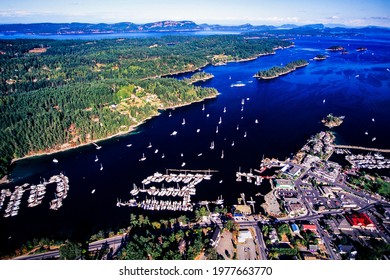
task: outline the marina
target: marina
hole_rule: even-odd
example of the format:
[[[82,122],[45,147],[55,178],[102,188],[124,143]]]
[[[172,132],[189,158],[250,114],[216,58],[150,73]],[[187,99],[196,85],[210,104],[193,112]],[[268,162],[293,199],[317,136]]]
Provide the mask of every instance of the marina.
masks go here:
[[[4,211],[3,217],[7,218],[7,217],[19,215],[18,214],[24,192],[31,191],[27,200],[28,207],[34,207],[40,205],[45,196],[47,186],[52,184],[56,184],[56,189],[54,194],[55,198],[50,201],[50,210],[58,210],[62,205],[62,201],[67,197],[69,189],[69,181],[68,177],[61,173],[58,175],[52,175],[48,181],[44,180],[44,181],[36,185],[31,185],[27,183],[20,186],[15,186],[15,190],[13,192],[9,189],[2,189],[0,197],[0,212],[5,202],[6,198],[9,197],[9,200],[7,206]]]
[[[117,198],[117,206],[119,207],[123,206],[136,207],[146,210],[153,210],[158,211],[162,210],[179,211],[193,211],[195,204],[191,202],[191,196],[196,195],[196,186],[204,180],[211,180],[212,176],[211,172],[218,172],[214,170],[196,170],[174,169],[167,169],[166,174],[156,172],[141,181],[143,187],[140,189],[133,183],[133,188],[130,192],[132,198],[124,202]],[[155,184],[157,183],[162,185],[158,187],[154,185],[145,189],[145,185]],[[144,195],[144,199],[139,198],[140,193]],[[217,204],[222,204],[223,202],[222,197]],[[169,187],[165,187],[165,184],[169,184]],[[171,199],[164,199],[168,197]],[[152,198],[148,198],[149,195]]]

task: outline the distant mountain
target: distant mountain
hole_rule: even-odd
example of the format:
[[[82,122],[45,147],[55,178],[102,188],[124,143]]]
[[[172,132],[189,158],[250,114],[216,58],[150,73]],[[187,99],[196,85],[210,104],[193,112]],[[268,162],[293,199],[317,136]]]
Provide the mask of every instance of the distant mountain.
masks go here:
[[[76,22],[70,23],[44,23],[22,24],[0,24],[0,33],[5,34],[23,33],[28,34],[96,34],[118,33],[141,32],[164,32],[171,31],[175,32],[198,31],[226,31],[272,33],[307,34],[323,34],[335,32],[340,33],[348,33],[365,32],[369,33],[380,32],[389,32],[390,28],[385,28],[372,26],[361,28],[351,28],[341,25],[332,24],[326,25],[319,23],[300,26],[292,24],[285,24],[280,26],[264,25],[255,26],[250,24],[239,25],[233,26],[203,24],[199,25],[191,21],[171,21],[167,20],[143,24],[137,24],[129,22],[123,22],[112,24],[101,23],[97,24],[81,23]]]

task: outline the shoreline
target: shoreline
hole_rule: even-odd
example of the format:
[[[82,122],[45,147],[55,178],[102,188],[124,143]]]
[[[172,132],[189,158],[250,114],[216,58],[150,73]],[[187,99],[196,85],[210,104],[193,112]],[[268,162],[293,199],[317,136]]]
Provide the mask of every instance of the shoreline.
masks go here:
[[[123,136],[132,132],[136,130],[139,126],[143,124],[147,121],[151,119],[160,115],[161,114],[158,110],[157,113],[152,115],[145,119],[129,127],[128,131],[119,132],[115,134],[102,138],[93,140],[89,142],[67,147],[45,152],[31,154],[20,158],[12,159],[11,164],[12,164],[18,161],[30,158],[50,155],[75,149],[89,145],[93,145],[93,143],[96,143],[111,139],[116,137]],[[220,94],[219,91],[216,95],[212,95],[201,99],[196,101],[179,104],[158,109],[163,111],[182,107],[201,102],[205,100],[216,98]],[[12,182],[7,178],[9,173],[0,180],[0,185],[2,184]]]

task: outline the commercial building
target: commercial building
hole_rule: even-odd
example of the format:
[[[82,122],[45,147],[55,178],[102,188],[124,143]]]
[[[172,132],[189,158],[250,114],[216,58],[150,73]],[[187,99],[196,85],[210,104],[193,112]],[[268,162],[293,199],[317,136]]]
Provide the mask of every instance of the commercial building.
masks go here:
[[[352,214],[346,215],[346,218],[353,228],[358,228],[374,230],[376,228],[375,225],[368,216],[367,214],[363,213],[356,213]]]

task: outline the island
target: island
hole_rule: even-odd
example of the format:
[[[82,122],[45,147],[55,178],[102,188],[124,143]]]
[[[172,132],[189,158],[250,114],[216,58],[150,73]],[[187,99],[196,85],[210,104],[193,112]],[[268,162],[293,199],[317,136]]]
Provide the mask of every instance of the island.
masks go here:
[[[340,126],[342,123],[345,117],[346,116],[341,116],[337,117],[332,115],[333,114],[328,114],[322,121],[322,122],[325,126],[330,128]]]
[[[325,55],[320,54],[316,55],[313,59],[319,61],[326,60],[327,58],[327,56]]]
[[[190,84],[194,84],[194,83],[202,81],[206,81],[213,78],[214,76],[214,75],[209,73],[203,72],[197,72],[189,78],[185,78],[183,79],[186,83]]]
[[[253,77],[260,79],[273,79],[278,77],[282,75],[284,75],[294,71],[298,68],[306,66],[309,64],[306,60],[302,59],[288,63],[286,66],[283,67],[275,66],[269,69],[265,70],[261,70],[254,75]]]
[[[365,47],[358,47],[356,50],[356,51],[361,52],[361,51],[365,51],[368,49]]]

